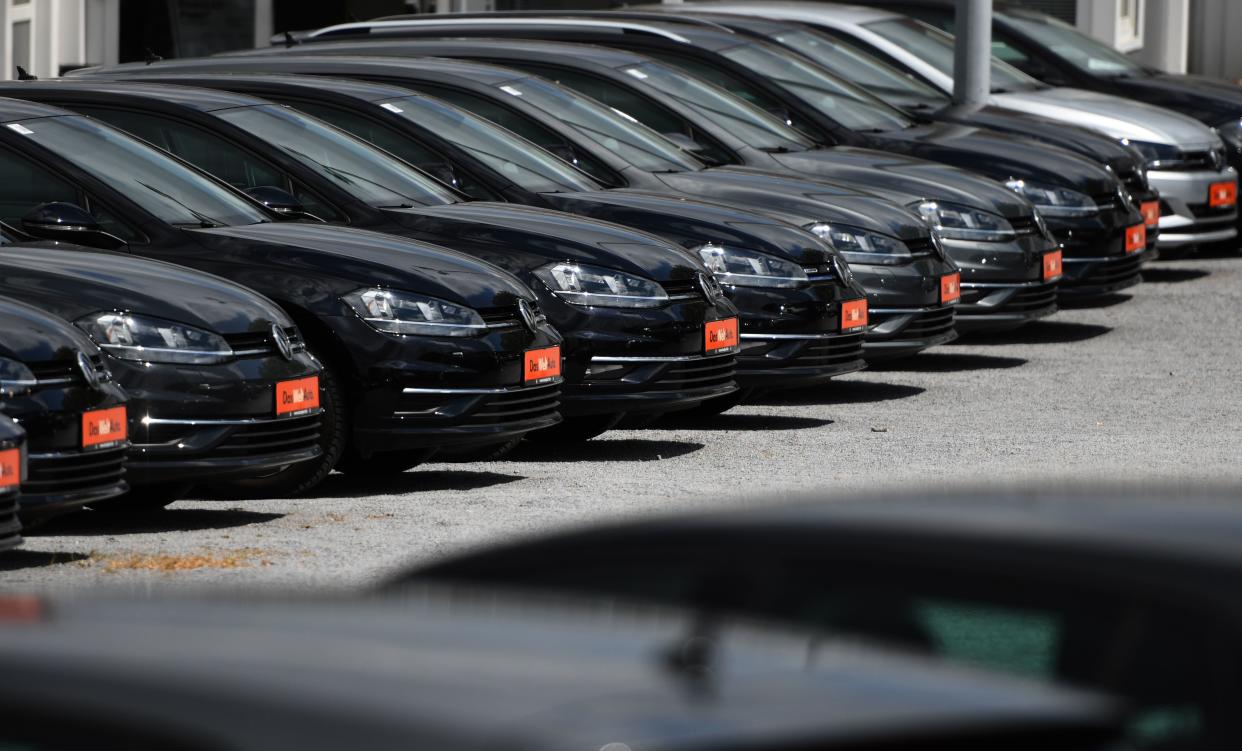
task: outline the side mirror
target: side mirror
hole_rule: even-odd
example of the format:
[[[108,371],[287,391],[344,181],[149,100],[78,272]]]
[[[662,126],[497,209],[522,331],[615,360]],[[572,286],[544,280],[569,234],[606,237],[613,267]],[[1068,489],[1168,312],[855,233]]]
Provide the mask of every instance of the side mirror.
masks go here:
[[[703,150],[704,146],[683,133],[678,132],[662,133],[662,135],[685,151],[694,152]]]
[[[283,214],[298,214],[305,213],[305,209],[298,199],[287,191],[281,188],[273,186],[257,186],[244,191],[250,196],[261,203],[272,211]]]
[[[77,205],[63,202],[51,202],[39,205],[22,217],[21,224],[23,230],[30,235],[44,239],[72,243],[109,250],[117,250],[127,245],[124,240],[103,230],[93,216]]]

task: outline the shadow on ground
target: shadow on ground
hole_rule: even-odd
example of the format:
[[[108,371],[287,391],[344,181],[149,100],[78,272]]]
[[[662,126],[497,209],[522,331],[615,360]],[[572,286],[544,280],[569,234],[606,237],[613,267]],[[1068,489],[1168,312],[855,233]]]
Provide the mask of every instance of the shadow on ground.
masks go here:
[[[85,554],[62,552],[44,552],[18,549],[7,553],[0,557],[0,572],[26,570],[24,569],[42,568],[85,560],[89,557]]]
[[[876,364],[871,369],[880,372],[908,372],[937,373],[956,372],[986,369],[1006,369],[1020,367],[1028,361],[1021,358],[949,352],[925,352],[916,356],[895,361]]]
[[[1101,336],[1112,331],[1111,327],[1101,325],[1078,323],[1067,321],[1036,321],[1013,331],[990,334],[977,334],[965,339],[963,343],[995,345],[1016,344],[1048,344],[1081,342]]]
[[[772,431],[794,430],[818,428],[832,424],[832,420],[807,417],[727,412],[719,415],[705,416],[671,414],[648,427],[654,429],[688,429],[718,431],[753,431],[757,430]]]
[[[665,460],[691,454],[704,448],[704,444],[695,442],[641,439],[596,439],[577,444],[547,444],[523,443],[501,460],[505,461],[526,462],[617,462],[626,461],[635,462]]]
[[[396,495],[447,490],[475,490],[520,481],[526,477],[484,471],[427,469],[417,467],[403,473],[370,477],[337,473],[330,475],[318,486],[298,498],[305,499],[347,498],[374,495]]]
[[[99,512],[86,510],[54,519],[24,534],[29,537],[48,536],[84,536],[195,531],[232,528],[269,522],[281,518],[285,514],[248,511],[234,507],[225,507],[223,501],[220,509],[179,508],[175,506],[157,511],[131,512]]]
[[[1154,267],[1156,268],[1146,268],[1142,271],[1144,282],[1149,283],[1178,283],[1196,280],[1209,276],[1212,272],[1208,270],[1188,268]]]
[[[785,391],[777,391],[761,395],[747,403],[760,405],[789,406],[821,404],[845,404],[887,401],[912,397],[923,393],[925,389],[917,386],[860,380],[836,380],[826,384],[807,388]]]
[[[1093,309],[1107,308],[1122,304],[1131,300],[1134,295],[1119,293],[1110,294],[1082,299],[1068,298],[1062,298],[1058,300],[1058,307],[1062,310]]]

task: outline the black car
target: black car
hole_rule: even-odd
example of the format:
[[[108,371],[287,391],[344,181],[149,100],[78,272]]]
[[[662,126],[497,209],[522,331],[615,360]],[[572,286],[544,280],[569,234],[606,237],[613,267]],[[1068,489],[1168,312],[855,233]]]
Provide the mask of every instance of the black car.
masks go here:
[[[323,456],[266,477],[235,481],[247,492],[297,492],[320,480],[335,464],[349,471],[382,471],[407,468],[440,446],[495,443],[558,423],[559,377],[555,375],[560,337],[545,321],[529,288],[503,270],[453,251],[364,230],[280,221],[282,216],[177,159],[94,120],[43,104],[0,99],[0,217],[33,234],[95,247],[118,248],[137,256],[191,266],[256,290],[282,307],[301,333],[309,353],[322,363],[318,396],[325,439]],[[265,333],[252,347],[280,346]],[[314,395],[293,387],[286,396],[314,399]],[[530,362],[548,366],[529,375]]]
[[[1132,267],[1135,259],[1125,253],[1132,232],[1144,233],[1143,254],[1156,243],[1147,237],[1139,203],[1115,174],[1094,161],[1043,142],[956,123],[930,124],[897,109],[866,91],[780,45],[711,25],[646,20],[627,22],[623,13],[591,18],[505,18],[496,20],[468,19],[459,27],[436,21],[410,21],[394,28],[373,29],[372,38],[407,35],[450,34],[473,37],[511,37],[601,44],[646,55],[712,83],[763,110],[808,138],[815,147],[872,150],[878,159],[887,152],[955,166],[992,178],[1024,196],[1038,209],[1063,247],[1068,273],[1062,287],[1065,292],[1101,291],[1080,277],[1089,264],[1078,259],[1097,259],[1101,254],[1117,256],[1108,266]],[[644,80],[671,97],[685,96],[685,85],[637,62],[613,70],[646,73]],[[588,87],[598,88],[579,67],[573,73]],[[1111,274],[1097,262],[1089,267],[1107,279]],[[1137,284],[1138,274],[1131,273],[1127,280]]]
[[[19,516],[25,525],[121,496],[129,489],[124,478],[128,445],[126,396],[105,366],[101,352],[85,334],[59,318],[16,301],[0,298],[0,410],[26,432],[27,462],[22,481]]]
[[[545,80],[510,69],[467,62],[425,59],[278,56],[266,59],[263,66],[273,71],[332,75],[426,90],[517,132],[582,167],[603,185],[631,192],[689,196],[756,210],[826,237],[845,258],[868,296],[870,312],[864,348],[868,359],[908,355],[955,338],[955,297],[942,297],[942,289],[955,290],[958,271],[945,257],[930,229],[917,215],[882,199],[839,185],[750,170],[709,169],[657,134],[613,110]],[[248,72],[253,63],[242,58],[221,57],[163,63],[156,71]],[[1031,289],[1028,310],[1016,316],[1036,315],[1055,302],[1055,289]],[[443,160],[425,166],[451,180]],[[1002,311],[999,325],[1009,325],[1015,314]],[[348,90],[353,84],[324,82],[322,86]],[[1031,267],[1038,274],[1041,259],[1032,258]],[[399,146],[390,139],[382,144],[389,149]],[[315,114],[329,117],[330,111],[320,109]],[[352,127],[335,115],[338,125]],[[463,183],[465,190],[482,189]],[[358,114],[368,110],[355,105]]]
[[[707,514],[585,530],[481,551],[432,564],[394,587],[436,581],[534,591],[552,589],[657,601],[695,608],[707,614],[757,616],[827,633],[859,635],[980,667],[1117,694],[1128,702],[1131,742],[1138,749],[1235,750],[1242,741],[1242,612],[1236,595],[1242,585],[1242,511],[1235,491],[1199,498],[1179,489],[1172,493],[970,493],[936,497],[901,497],[757,507],[752,511]]]
[[[696,613],[585,601],[524,601],[488,592],[428,590],[411,598],[291,600],[279,598],[77,599],[44,606],[22,600],[22,623],[0,623],[0,656],[6,676],[0,687],[0,745],[24,749],[279,751],[372,751],[526,749],[545,751],[703,751],[797,751],[940,751],[963,749],[1107,751],[1120,742],[1119,710],[1113,702],[1089,694],[1046,688],[816,634],[782,631],[721,618],[700,634]]]
[[[24,429],[0,412],[0,552],[18,547],[21,543],[21,524],[18,511],[19,505],[20,485],[26,470],[26,439]],[[5,398],[4,386],[0,385],[0,410]]]
[[[863,367],[862,340],[866,316],[850,321],[842,317],[842,308],[866,308],[865,293],[851,282],[839,256],[818,236],[762,215],[685,199],[606,193],[586,175],[495,126],[476,119],[489,137],[483,152],[497,159],[502,149],[516,160],[494,168],[471,162],[488,173],[481,179],[513,185],[513,189],[482,197],[515,199],[519,202],[646,230],[694,253],[711,269],[741,313],[740,331],[743,372],[736,377],[741,387],[766,389],[814,384]],[[376,189],[407,186],[406,170],[384,168],[410,149],[379,151],[302,114],[247,95],[177,86],[90,81],[16,86],[16,94],[93,116],[167,150],[245,191],[274,186],[295,193],[302,210],[334,222],[449,244],[455,239],[429,233],[415,210],[389,211],[374,207]],[[453,113],[449,122],[436,122],[412,112],[409,120],[452,139],[469,113]],[[704,404],[707,409],[729,408],[743,391]],[[525,191],[504,173],[506,169],[528,178]],[[219,88],[230,88],[235,79],[223,76],[212,83]],[[392,117],[397,104],[387,101],[381,112]],[[189,83],[193,80],[172,77],[171,82]],[[424,202],[442,198],[443,189]],[[388,98],[402,100],[408,91]]]
[[[322,452],[317,361],[309,354],[294,324],[278,306],[243,287],[199,271],[120,253],[58,248],[51,244],[13,244],[4,236],[0,262],[0,296],[18,300],[76,324],[102,349],[104,366],[128,395],[130,451],[126,477],[132,491],[124,497],[91,507],[102,509],[158,509],[185,495],[191,484],[261,476],[319,458]],[[289,395],[301,391],[304,398],[288,401]]]

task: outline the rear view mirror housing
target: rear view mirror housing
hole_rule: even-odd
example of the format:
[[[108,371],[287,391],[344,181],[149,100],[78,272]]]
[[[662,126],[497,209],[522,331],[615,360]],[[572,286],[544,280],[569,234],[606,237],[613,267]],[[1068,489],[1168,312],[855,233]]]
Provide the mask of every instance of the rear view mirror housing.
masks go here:
[[[103,230],[92,215],[77,205],[65,202],[51,202],[38,205],[21,218],[21,229],[30,235],[43,239],[71,243],[108,250],[117,250],[126,246],[126,241]]]
[[[263,205],[270,210],[288,219],[309,219],[317,221],[323,221],[322,219],[306,211],[305,206],[293,195],[284,189],[276,186],[257,186],[245,190],[246,194]]]

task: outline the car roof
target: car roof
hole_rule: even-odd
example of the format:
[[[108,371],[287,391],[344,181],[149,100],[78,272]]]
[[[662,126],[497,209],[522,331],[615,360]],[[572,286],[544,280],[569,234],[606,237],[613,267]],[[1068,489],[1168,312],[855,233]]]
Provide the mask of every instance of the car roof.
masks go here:
[[[76,114],[61,108],[7,97],[0,90],[0,122],[9,122],[40,117],[67,116]]]
[[[158,99],[169,104],[205,112],[229,108],[269,104],[265,100],[250,96],[224,91],[158,83],[145,83],[93,77],[76,79],[62,79],[44,82],[33,81],[10,84],[0,84],[0,95],[10,88],[25,87],[49,91],[62,90],[95,94],[112,101],[125,97],[148,99]]]
[[[169,71],[158,76],[162,80],[166,79],[170,83],[185,81],[185,86],[194,87],[194,81],[217,81],[226,82],[232,80],[254,83],[270,84],[273,90],[290,89],[311,89],[328,92],[338,96],[370,102],[419,94],[415,91],[397,85],[351,79],[332,78],[327,76],[266,73],[245,74],[241,73],[210,73],[188,71],[184,72]],[[145,78],[136,73],[133,78]]]
[[[398,47],[416,47],[428,49],[427,56],[434,57],[436,46],[454,48],[467,44],[481,52],[503,51],[518,54],[528,58],[570,58],[615,68],[622,66],[651,62],[650,58],[639,54],[609,47],[582,43],[502,38],[439,38],[435,39],[413,38],[375,38],[346,41],[318,42],[313,46],[320,48],[335,46],[359,49],[359,55],[368,54],[360,50],[367,48],[382,49],[387,45]],[[375,52],[381,57],[384,52]]]
[[[0,658],[7,674],[0,701],[40,701],[45,695],[81,714],[83,694],[96,711],[155,712],[165,721],[211,722],[203,702],[233,701],[260,715],[296,706],[306,711],[300,731],[310,739],[339,721],[357,719],[414,733],[424,728],[484,740],[503,740],[509,748],[598,749],[615,742],[645,748],[725,748],[862,739],[904,728],[950,732],[981,723],[1012,723],[1032,727],[1111,722],[1112,706],[1098,699],[942,665],[923,658],[879,651],[856,644],[820,644],[809,635],[780,632],[724,620],[711,624],[711,649],[682,664],[685,646],[708,637],[688,613],[563,600],[511,599],[481,591],[421,589],[407,595],[387,598],[307,600],[258,599],[80,600],[53,605],[38,624],[0,624]],[[257,720],[238,716],[230,726]]]
[[[830,14],[834,19],[847,24],[864,24],[875,21],[903,17],[902,14],[883,9],[857,5],[835,4],[816,2],[791,2],[787,0],[773,0],[762,2],[738,2],[731,0],[725,0],[721,2],[694,3],[705,8],[712,7],[726,8],[731,7],[749,9],[761,15],[765,12],[776,11],[801,14],[807,18],[822,18]]]

